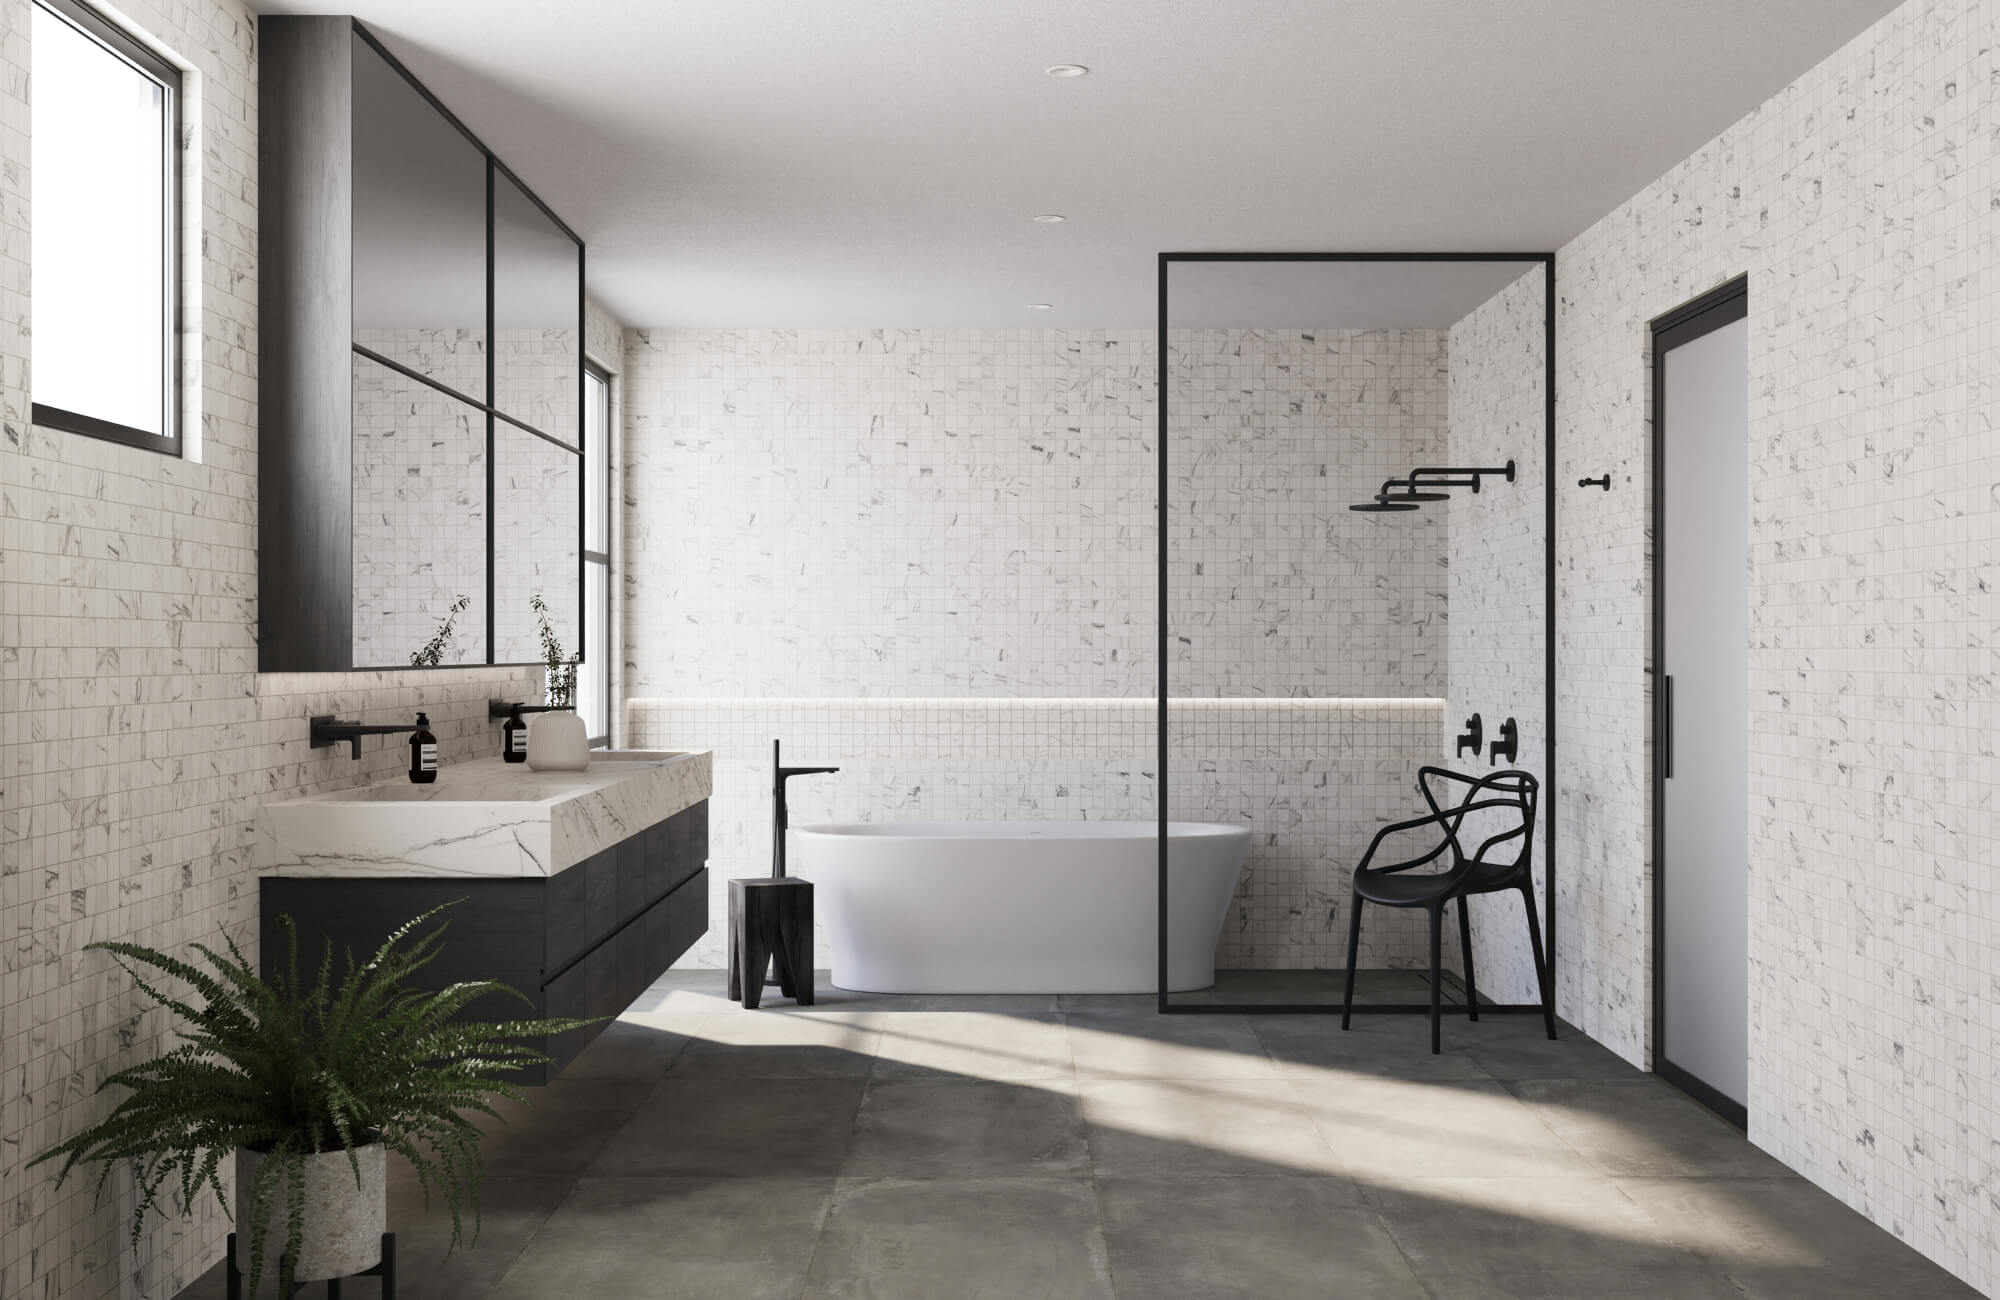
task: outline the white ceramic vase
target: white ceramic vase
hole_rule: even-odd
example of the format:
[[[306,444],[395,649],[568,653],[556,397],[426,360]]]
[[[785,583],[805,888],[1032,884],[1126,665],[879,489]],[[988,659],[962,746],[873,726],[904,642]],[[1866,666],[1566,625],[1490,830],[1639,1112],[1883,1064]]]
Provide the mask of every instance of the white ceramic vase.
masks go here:
[[[585,771],[591,760],[586,725],[574,711],[562,710],[535,714],[530,720],[526,763],[532,769],[538,771]]]
[[[379,1142],[356,1148],[354,1155],[360,1170],[359,1183],[346,1151],[334,1151],[306,1157],[303,1184],[303,1229],[295,1280],[301,1282],[346,1278],[379,1264],[386,1223],[386,1148]],[[289,1188],[282,1174],[272,1190],[268,1210],[263,1269],[256,1293],[260,1296],[278,1296],[279,1258],[285,1247],[289,1208]],[[254,1216],[251,1193],[257,1168],[266,1156],[241,1147],[237,1152],[236,1208],[237,1266],[247,1280],[250,1270]]]

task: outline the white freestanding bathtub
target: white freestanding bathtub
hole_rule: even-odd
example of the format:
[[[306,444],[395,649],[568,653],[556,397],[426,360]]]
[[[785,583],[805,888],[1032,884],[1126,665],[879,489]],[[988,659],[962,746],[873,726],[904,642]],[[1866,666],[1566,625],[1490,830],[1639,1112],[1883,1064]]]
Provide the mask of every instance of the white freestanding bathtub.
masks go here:
[[[825,924],[832,949],[832,983],[844,989],[892,993],[1145,993],[1158,989],[1157,824],[1150,822],[971,821],[824,825],[790,829],[787,849],[789,873],[814,881],[817,914]],[[1248,847],[1248,829],[1223,824],[1169,823],[1170,990],[1193,990],[1213,984],[1215,947]]]

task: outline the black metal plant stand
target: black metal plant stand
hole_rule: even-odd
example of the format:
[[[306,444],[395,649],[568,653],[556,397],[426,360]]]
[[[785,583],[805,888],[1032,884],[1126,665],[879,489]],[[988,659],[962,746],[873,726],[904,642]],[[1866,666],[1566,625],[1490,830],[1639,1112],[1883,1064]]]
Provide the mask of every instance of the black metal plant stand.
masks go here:
[[[373,1266],[352,1277],[375,1276],[381,1279],[381,1300],[396,1300],[395,1233],[383,1233],[381,1241],[381,1259]],[[227,1236],[226,1270],[226,1293],[228,1300],[243,1300],[243,1285],[245,1276],[238,1267],[236,1255],[237,1234],[232,1232]],[[335,1278],[324,1281],[325,1295],[329,1300],[340,1300],[342,1282],[347,1279]],[[293,1284],[290,1295],[296,1297],[313,1283],[301,1282]]]

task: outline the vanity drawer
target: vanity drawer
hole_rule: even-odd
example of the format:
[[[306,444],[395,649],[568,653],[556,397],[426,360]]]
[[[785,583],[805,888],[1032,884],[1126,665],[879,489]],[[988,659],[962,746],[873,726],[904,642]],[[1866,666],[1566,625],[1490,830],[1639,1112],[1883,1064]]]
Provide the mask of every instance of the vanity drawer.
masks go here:
[[[543,988],[543,1014],[552,1017],[614,1017],[624,1011],[706,931],[708,873],[704,868],[667,897],[659,900]],[[600,1023],[553,1037],[543,1049],[554,1059],[548,1073],[552,1077],[605,1028]]]

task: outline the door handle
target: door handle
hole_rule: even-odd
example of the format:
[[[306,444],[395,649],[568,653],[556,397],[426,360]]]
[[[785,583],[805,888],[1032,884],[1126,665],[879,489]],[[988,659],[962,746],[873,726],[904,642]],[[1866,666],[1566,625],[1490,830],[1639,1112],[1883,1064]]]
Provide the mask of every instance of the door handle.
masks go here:
[[[1661,721],[1661,762],[1663,779],[1671,779],[1673,775],[1673,678],[1669,675],[1663,677]]]

